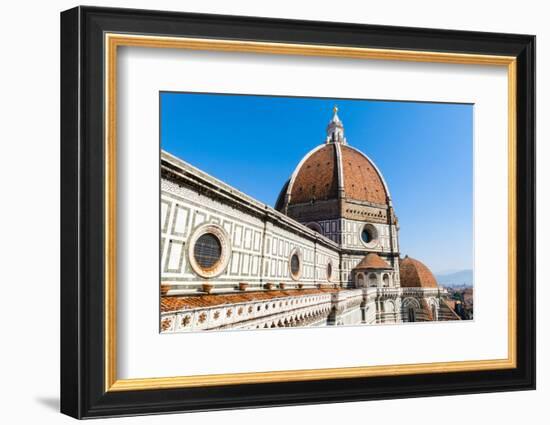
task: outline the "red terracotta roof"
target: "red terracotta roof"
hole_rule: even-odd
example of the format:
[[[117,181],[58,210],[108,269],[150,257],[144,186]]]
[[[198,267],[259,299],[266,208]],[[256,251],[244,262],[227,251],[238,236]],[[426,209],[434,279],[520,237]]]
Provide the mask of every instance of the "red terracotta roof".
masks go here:
[[[391,266],[379,256],[375,253],[368,253],[354,269],[391,269]]]
[[[356,200],[369,202],[379,204],[386,204],[386,191],[381,177],[378,173],[374,166],[366,157],[356,150],[342,144],[341,148],[344,179],[344,189],[346,198]]]
[[[278,198],[276,208],[283,211],[285,202],[285,192],[290,188],[290,196],[289,205],[308,203],[314,200],[327,200],[338,199],[339,195],[338,188],[343,185],[346,199],[372,203],[385,206],[388,197],[382,177],[369,159],[357,150],[343,144],[339,144],[341,155],[338,157],[336,153],[337,143],[328,143],[309,154],[301,165],[296,169],[294,179],[286,183]],[[342,177],[339,177],[339,157],[341,162]]]
[[[400,281],[402,287],[413,287],[434,288],[438,287],[437,281],[432,273],[426,265],[419,261],[407,256],[402,260],[400,260]]]
[[[313,199],[317,200],[336,199],[338,194],[338,181],[336,164],[335,149],[334,145],[327,144],[312,154],[302,165],[294,180],[291,192],[291,204],[304,203],[309,202]]]
[[[281,297],[302,296],[336,292],[340,289],[326,288],[320,289],[284,290],[233,293],[225,294],[193,295],[185,296],[161,296],[161,312],[166,312],[185,309],[219,306],[227,304],[234,304],[247,302],[262,301]]]

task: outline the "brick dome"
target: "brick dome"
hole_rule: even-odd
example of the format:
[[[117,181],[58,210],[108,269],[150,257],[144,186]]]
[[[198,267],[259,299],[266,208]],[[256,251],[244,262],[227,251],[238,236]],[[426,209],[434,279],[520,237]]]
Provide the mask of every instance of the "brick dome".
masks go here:
[[[435,288],[439,287],[438,286],[436,279],[428,267],[421,262],[410,257],[406,256],[404,259],[400,260],[399,266],[401,287]]]
[[[349,201],[356,201],[383,208],[390,204],[390,195],[386,184],[380,172],[371,160],[360,151],[348,145],[343,133],[343,126],[335,111],[333,119],[329,124],[325,143],[314,148],[302,159],[283,188],[276,202],[276,209],[284,211],[290,206],[320,201],[334,200],[344,198]]]
[[[369,253],[360,261],[355,268],[357,270],[365,269],[382,270],[390,269],[393,268],[376,253]]]
[[[309,202],[313,199],[320,200],[335,199],[338,195],[338,177],[336,153],[334,147],[327,144],[311,151],[293,173],[293,179],[290,180],[287,191],[290,195],[290,204],[296,204]]]

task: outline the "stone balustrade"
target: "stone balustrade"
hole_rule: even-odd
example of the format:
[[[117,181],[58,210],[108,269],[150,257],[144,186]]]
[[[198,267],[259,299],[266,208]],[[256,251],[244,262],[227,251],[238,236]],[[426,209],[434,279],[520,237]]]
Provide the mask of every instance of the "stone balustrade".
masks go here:
[[[300,295],[275,297],[263,300],[255,300],[244,302],[215,305],[161,313],[161,332],[179,332],[218,329],[260,328],[267,327],[289,326],[295,322],[302,321],[322,313],[329,314],[332,306],[332,292],[319,292]]]
[[[339,324],[342,316],[363,308],[363,323],[370,323],[369,306],[382,303],[392,303],[392,311],[385,311],[381,304],[375,321],[382,323],[401,321],[400,316],[401,299],[410,297],[421,299],[445,296],[447,291],[437,288],[416,288],[371,287],[355,289],[313,289],[278,291],[245,292],[243,296],[221,295],[212,295],[208,302],[203,305],[194,305],[193,301],[201,300],[201,297],[187,297],[180,306],[173,307],[161,313],[161,333],[209,330],[240,329],[257,329],[302,326],[310,326],[318,324]]]

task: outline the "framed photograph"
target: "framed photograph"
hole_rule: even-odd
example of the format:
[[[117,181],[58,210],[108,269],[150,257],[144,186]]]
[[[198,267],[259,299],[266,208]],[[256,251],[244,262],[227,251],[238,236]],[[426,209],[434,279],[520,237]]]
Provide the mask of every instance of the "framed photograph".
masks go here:
[[[535,389],[535,233],[534,36],[86,7],[78,7],[61,13],[61,162],[62,166],[61,411],[76,418],[97,417]]]

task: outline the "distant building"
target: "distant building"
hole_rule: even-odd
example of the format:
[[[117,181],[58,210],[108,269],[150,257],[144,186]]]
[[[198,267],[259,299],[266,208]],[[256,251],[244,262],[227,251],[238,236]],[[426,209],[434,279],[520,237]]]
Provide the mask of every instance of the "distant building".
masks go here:
[[[282,189],[274,208],[265,205],[166,152],[161,153],[161,332],[219,329],[255,329],[280,327],[364,324],[446,320],[459,320],[458,316],[446,301],[447,291],[438,287],[435,277],[423,263],[410,257],[400,258],[398,233],[399,227],[388,187],[380,171],[366,155],[349,145],[344,134],[344,128],[335,108],[324,143],[316,147],[302,159]]]

